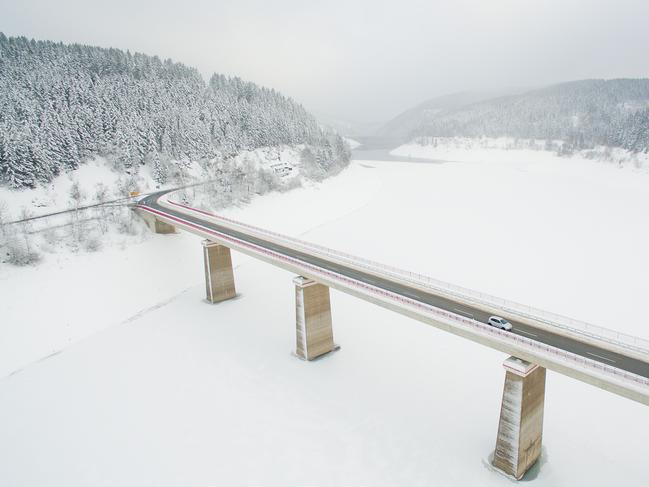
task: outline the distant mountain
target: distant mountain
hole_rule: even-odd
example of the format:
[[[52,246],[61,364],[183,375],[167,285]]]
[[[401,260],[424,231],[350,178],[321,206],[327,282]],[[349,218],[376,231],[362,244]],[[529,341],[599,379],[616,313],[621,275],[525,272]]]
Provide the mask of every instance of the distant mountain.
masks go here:
[[[590,148],[596,145],[605,145],[624,148],[636,152],[649,152],[649,79],[616,79],[612,80],[586,80],[564,83],[522,93],[478,102],[433,114],[409,133],[410,138],[418,136],[509,137],[529,139],[560,140],[564,142],[563,149],[567,151]]]
[[[303,107],[279,93],[239,79],[215,74],[207,84],[195,69],[158,57],[112,49],[6,37],[0,32],[0,182],[18,188],[48,182],[59,173],[77,168],[83,161],[98,155],[107,156],[120,170],[129,171],[145,164],[150,165],[156,180],[164,182],[173,166],[189,161],[231,157],[243,150],[266,146],[308,144],[316,164],[325,172],[349,162],[349,152],[341,137],[321,127]]]
[[[405,111],[383,125],[373,133],[377,136],[405,140],[409,139],[412,133],[428,122],[444,115],[471,104],[501,96],[520,92],[521,90],[511,89],[509,90],[504,90],[484,92],[461,92],[442,96],[431,99]]]
[[[322,125],[340,134],[341,135],[353,138],[360,135],[372,134],[377,128],[381,126],[381,122],[361,122],[346,120],[321,112],[313,110],[310,111]]]

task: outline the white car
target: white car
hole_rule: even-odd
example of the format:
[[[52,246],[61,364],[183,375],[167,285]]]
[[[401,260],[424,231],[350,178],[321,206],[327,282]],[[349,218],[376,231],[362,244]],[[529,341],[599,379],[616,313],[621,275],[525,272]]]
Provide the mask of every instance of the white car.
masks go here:
[[[491,316],[488,320],[488,324],[497,328],[502,329],[506,331],[508,331],[512,330],[512,325],[510,322],[503,318],[496,316]]]

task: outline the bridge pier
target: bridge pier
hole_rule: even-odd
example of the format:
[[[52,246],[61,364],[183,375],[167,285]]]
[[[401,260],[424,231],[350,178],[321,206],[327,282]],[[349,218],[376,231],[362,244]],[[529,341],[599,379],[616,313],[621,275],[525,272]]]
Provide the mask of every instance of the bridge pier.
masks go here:
[[[157,234],[171,234],[176,233],[176,229],[174,226],[164,222],[154,217],[152,224],[150,224],[150,228]]]
[[[205,239],[202,243],[204,260],[206,288],[206,300],[211,303],[215,303],[233,298],[236,294],[230,248]]]
[[[541,453],[546,369],[535,364],[530,363],[514,357],[509,357],[503,364],[506,372],[496,446],[494,456],[493,465],[507,474],[520,479],[538,459]]]
[[[336,347],[333,341],[333,337],[329,287],[302,276],[298,276],[293,279],[295,285],[296,307],[296,353],[298,357],[307,360],[311,360],[333,351]]]
[[[137,209],[135,209],[136,214],[138,214],[145,222],[150,229],[152,231],[157,234],[171,234],[176,233],[176,228],[172,225],[164,222],[160,220],[150,213],[148,212]]]

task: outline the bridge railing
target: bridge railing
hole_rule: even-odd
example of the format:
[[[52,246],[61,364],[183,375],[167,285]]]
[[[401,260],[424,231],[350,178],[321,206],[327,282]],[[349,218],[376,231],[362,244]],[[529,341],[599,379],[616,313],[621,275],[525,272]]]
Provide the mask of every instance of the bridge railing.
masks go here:
[[[504,341],[515,342],[554,357],[558,357],[565,361],[571,362],[580,366],[585,369],[597,370],[604,374],[611,374],[627,382],[635,384],[645,388],[649,387],[649,379],[592,359],[519,335],[510,333],[500,329],[492,327],[472,319],[442,310],[418,301],[393,293],[376,288],[375,292],[388,296],[407,305],[422,309],[431,314],[444,317],[448,320],[459,322],[478,330],[483,334],[489,336],[497,335]],[[363,287],[372,287],[363,283]]]
[[[257,233],[266,235],[278,240],[298,246],[305,250],[314,251],[366,270],[390,275],[399,279],[416,285],[425,287],[444,295],[449,295],[470,303],[489,306],[510,314],[534,320],[543,324],[594,339],[613,343],[623,348],[635,351],[644,354],[649,354],[649,340],[589,323],[508,300],[452,284],[424,275],[373,261],[354,255],[268,230],[169,200],[171,204],[204,214],[232,225],[252,230]]]
[[[240,239],[203,227],[209,233],[217,234],[223,240],[236,242],[238,245],[246,247],[275,260],[283,261],[308,272],[314,276],[320,275],[332,281],[341,282],[348,286],[360,289],[367,294],[372,294],[384,300],[395,301],[405,306],[416,309],[439,322],[448,323],[469,328],[482,335],[492,338],[496,337],[506,343],[513,343],[534,353],[555,360],[559,358],[563,362],[569,362],[573,364],[573,368],[577,368],[594,373],[601,377],[613,377],[622,382],[630,385],[638,392],[645,395],[649,394],[649,379],[603,363],[518,335],[507,332],[466,317],[452,313],[401,295],[317,266],[298,259]]]
[[[537,357],[544,357],[549,361],[558,363],[556,359],[561,359],[561,363],[571,363],[574,370],[580,369],[592,377],[599,377],[610,382],[612,378],[617,383],[645,397],[649,396],[649,379],[591,359],[518,335],[507,332],[466,317],[452,313],[404,296],[309,263],[291,256],[286,255],[198,224],[172,216],[171,218],[196,229],[200,229],[205,234],[212,234],[225,241],[230,241],[238,246],[247,248],[270,259],[284,262],[304,273],[314,277],[319,275],[331,282],[338,282],[361,290],[365,294],[373,294],[382,300],[395,301],[412,309],[419,309],[423,315],[429,316],[437,322],[450,326],[470,328],[473,332],[492,339],[496,338],[503,343],[517,344],[520,350],[526,349]],[[157,210],[146,209],[157,214]]]

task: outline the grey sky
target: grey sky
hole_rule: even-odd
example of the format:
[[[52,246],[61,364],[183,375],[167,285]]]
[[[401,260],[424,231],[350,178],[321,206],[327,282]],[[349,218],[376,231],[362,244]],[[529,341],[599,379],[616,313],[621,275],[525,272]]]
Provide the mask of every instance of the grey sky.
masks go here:
[[[452,0],[350,1],[334,0],[315,2],[292,0],[271,1],[255,0],[0,0],[0,29],[7,34],[120,48],[168,57],[196,67],[207,77],[213,71],[242,77],[275,88],[319,112],[354,121],[382,121],[423,100],[451,92],[508,86],[533,86],[564,80],[598,77],[649,77],[649,2],[645,0]]]

